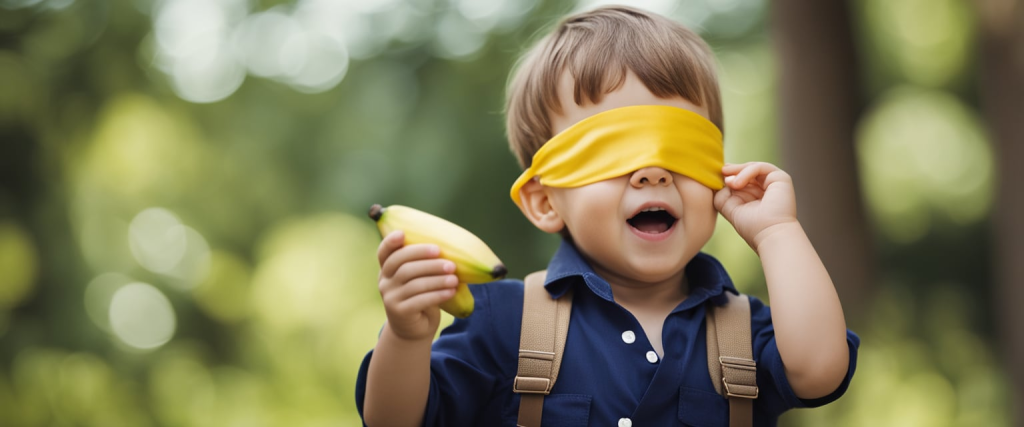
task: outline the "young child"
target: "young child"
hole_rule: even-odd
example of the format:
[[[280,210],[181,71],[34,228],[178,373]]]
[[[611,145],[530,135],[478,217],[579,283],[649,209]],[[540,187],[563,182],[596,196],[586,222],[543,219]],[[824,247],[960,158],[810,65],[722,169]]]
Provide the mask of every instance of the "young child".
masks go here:
[[[525,171],[512,188],[512,199],[539,230],[562,234],[563,242],[548,265],[545,288],[555,299],[573,289],[572,313],[558,380],[542,405],[544,426],[728,426],[729,403],[715,391],[708,373],[705,316],[708,302],[721,305],[727,292],[737,292],[721,264],[700,250],[711,237],[719,212],[760,256],[773,310],[751,297],[751,335],[758,390],[753,406],[754,426],[775,425],[778,415],[791,408],[821,406],[843,395],[853,375],[859,338],[847,330],[842,309],[830,278],[797,219],[793,182],[785,172],[768,163],[723,164],[719,89],[710,50],[698,36],[666,18],[628,7],[607,7],[569,17],[523,58],[510,85],[507,122],[510,143]],[[511,390],[517,367],[524,288],[520,280],[504,280],[470,288],[476,300],[474,315],[454,322],[432,343],[439,321],[439,304],[455,294],[454,264],[439,257],[439,248],[432,245],[404,245],[401,231],[385,236],[377,252],[381,266],[379,286],[388,320],[375,347],[362,364],[357,385],[357,407],[369,426],[515,426],[520,397]]]

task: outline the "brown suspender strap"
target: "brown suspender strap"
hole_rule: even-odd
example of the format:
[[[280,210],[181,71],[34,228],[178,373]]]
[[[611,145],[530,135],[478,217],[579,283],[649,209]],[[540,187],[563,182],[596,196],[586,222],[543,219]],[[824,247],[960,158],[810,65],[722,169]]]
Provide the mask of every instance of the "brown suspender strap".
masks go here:
[[[513,391],[520,394],[521,400],[517,425],[523,427],[540,427],[543,407],[544,396],[550,393],[557,377],[566,340],[571,310],[571,290],[557,300],[553,299],[544,287],[546,270],[530,274],[525,280],[523,315],[517,375],[513,384]]]
[[[758,389],[756,385],[756,364],[753,359],[752,348],[749,299],[743,295],[737,295],[727,291],[728,303],[717,307],[712,306],[706,317],[707,325],[708,368],[717,393],[727,397],[729,401],[730,427],[748,427],[753,425],[753,401],[758,395]]]
[[[540,427],[542,415],[544,396],[550,393],[557,378],[567,336],[572,300],[572,289],[555,301],[544,287],[546,270],[529,274],[525,280],[523,315],[517,376],[513,384],[513,391],[521,395],[517,427]],[[756,368],[752,353],[749,299],[743,295],[737,295],[727,291],[728,302],[722,306],[710,308],[707,315],[707,328],[708,368],[716,391],[729,399],[730,427],[749,427],[753,425],[753,399],[757,399]]]

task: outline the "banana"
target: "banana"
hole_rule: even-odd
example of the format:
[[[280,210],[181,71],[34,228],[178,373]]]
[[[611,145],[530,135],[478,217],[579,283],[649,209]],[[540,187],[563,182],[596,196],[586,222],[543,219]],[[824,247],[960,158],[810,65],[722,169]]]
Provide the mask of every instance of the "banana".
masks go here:
[[[478,237],[467,230],[444,219],[416,209],[399,205],[382,206],[374,203],[369,212],[369,216],[375,220],[382,237],[396,230],[402,230],[405,235],[405,244],[431,243],[440,246],[442,257],[455,263],[456,267],[455,274],[460,282],[453,297],[439,307],[457,318],[464,318],[472,314],[474,307],[474,299],[467,285],[484,283],[503,278],[507,273],[506,267],[487,245]]]

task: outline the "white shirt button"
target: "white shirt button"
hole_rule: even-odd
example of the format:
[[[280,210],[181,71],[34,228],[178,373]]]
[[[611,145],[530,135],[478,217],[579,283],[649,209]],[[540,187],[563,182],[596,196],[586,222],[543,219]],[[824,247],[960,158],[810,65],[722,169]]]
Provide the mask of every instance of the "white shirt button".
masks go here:
[[[632,422],[630,418],[620,418],[618,421],[618,427],[632,427]]]
[[[628,331],[623,332],[621,336],[622,340],[627,344],[631,344],[635,342],[636,337],[633,331],[632,331],[626,330]]]
[[[654,351],[648,351],[646,354],[647,361],[653,364],[658,362],[659,358],[656,352]]]

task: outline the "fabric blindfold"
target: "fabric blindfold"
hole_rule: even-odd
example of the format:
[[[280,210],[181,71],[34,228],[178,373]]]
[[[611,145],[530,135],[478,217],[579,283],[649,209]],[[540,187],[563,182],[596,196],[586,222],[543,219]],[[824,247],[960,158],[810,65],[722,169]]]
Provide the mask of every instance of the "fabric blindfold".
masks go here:
[[[677,107],[654,105],[643,105],[618,108],[599,113],[582,120],[551,138],[534,154],[531,166],[516,180],[511,189],[511,196],[517,205],[521,205],[519,193],[522,186],[535,177],[546,187],[574,188],[625,175],[646,167],[656,166],[688,177],[714,190],[720,190],[724,184],[721,170],[724,164],[722,133],[714,124],[699,114]]]

